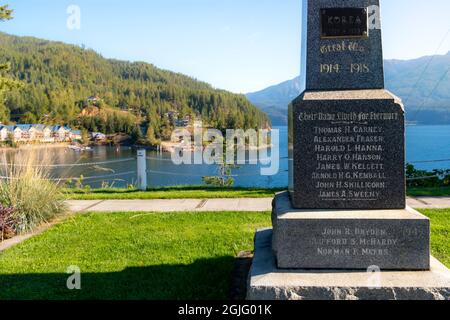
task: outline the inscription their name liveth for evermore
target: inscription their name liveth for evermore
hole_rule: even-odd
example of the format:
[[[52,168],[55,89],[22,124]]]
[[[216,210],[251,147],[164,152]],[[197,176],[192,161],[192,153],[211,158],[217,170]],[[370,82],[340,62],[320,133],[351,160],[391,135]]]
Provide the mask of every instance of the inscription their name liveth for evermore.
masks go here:
[[[346,113],[342,112],[332,113],[325,113],[319,112],[315,113],[301,112],[299,118],[300,121],[380,121],[399,120],[399,114],[395,112],[393,113],[380,113],[372,112],[366,113],[362,112],[360,113],[354,112]]]

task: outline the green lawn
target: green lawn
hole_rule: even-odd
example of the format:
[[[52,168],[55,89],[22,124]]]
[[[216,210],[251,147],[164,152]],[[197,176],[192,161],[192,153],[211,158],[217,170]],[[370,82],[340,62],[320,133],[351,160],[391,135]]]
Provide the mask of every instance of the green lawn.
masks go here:
[[[233,213],[163,213],[147,214],[137,213],[89,214],[74,216],[46,232],[0,254],[0,299],[224,299],[228,298],[231,272],[236,254],[243,250],[253,250],[252,241],[255,229],[271,225],[270,213],[254,213],[237,212]],[[450,268],[450,209],[442,210],[421,210],[432,220],[432,253]],[[82,291],[70,291],[65,287],[68,275],[64,272],[71,264],[80,267],[82,272],[81,279]]]
[[[442,209],[440,210],[434,209],[432,210],[421,210],[419,211],[428,216],[431,220],[431,243],[432,253],[434,256],[448,267],[450,268],[450,209]]]
[[[412,188],[408,189],[408,195],[411,196],[415,197],[422,196],[450,196],[450,185],[449,187],[445,187],[425,188]]]
[[[227,299],[229,295],[229,285],[235,257],[241,250],[252,250],[254,233],[257,228],[270,226],[270,213],[248,213],[209,213],[145,214],[139,213],[89,214],[72,217],[65,222],[55,226],[50,230],[0,254],[0,300],[5,299]],[[70,265],[80,266],[82,290],[70,291],[66,288],[66,270]]]
[[[115,199],[119,200],[144,199],[187,199],[198,198],[202,199],[221,198],[260,198],[273,197],[277,191],[281,191],[281,189],[268,189],[246,188],[226,188],[222,189],[216,188],[209,188],[204,186],[202,187],[175,187],[150,189],[147,191],[120,189],[94,189],[90,190],[78,189],[66,189],[65,193],[68,199],[73,200],[106,200]]]

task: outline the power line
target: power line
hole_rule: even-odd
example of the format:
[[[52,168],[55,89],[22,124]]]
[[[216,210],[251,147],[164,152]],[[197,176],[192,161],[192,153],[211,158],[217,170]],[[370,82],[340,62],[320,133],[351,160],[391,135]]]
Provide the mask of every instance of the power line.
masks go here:
[[[410,92],[404,102],[404,103],[406,106],[413,93],[418,86],[429,67],[440,49],[442,46],[445,40],[450,33],[450,27],[447,32],[445,34],[435,52],[430,58],[428,62],[422,72],[415,84],[412,88]]]
[[[50,181],[60,181],[81,180],[87,180],[100,179],[111,178],[128,175],[135,174],[136,174],[136,171],[127,171],[129,172],[124,172],[120,173],[105,175],[96,176],[82,177],[61,178],[59,178],[39,179],[39,180]],[[20,177],[16,177],[0,176],[0,180],[17,180],[21,179]]]
[[[188,174],[182,173],[168,172],[152,170],[147,170],[147,173],[159,174],[164,175],[178,176],[195,177],[202,177],[207,176],[207,174],[201,175]]]
[[[208,174],[201,174],[203,175],[194,174],[180,173],[161,171],[151,170],[147,170],[147,173],[157,174],[164,175],[176,176],[195,177],[203,177],[214,176],[214,173]],[[241,177],[251,177],[260,176],[260,174],[259,173],[255,173],[253,174],[238,174],[222,175],[225,177],[232,177],[236,178]],[[279,171],[282,172],[289,172],[286,170],[284,171]]]
[[[87,166],[102,165],[120,163],[133,161],[137,160],[134,158],[129,158],[125,159],[116,160],[97,162],[83,163],[61,164],[46,165],[42,164],[38,165],[18,164],[6,163],[1,163],[0,165],[4,166],[17,167],[45,167],[49,168],[70,167],[78,167]]]
[[[439,160],[428,160],[416,161],[412,161],[408,162],[413,164],[416,163],[416,164],[421,163],[429,163],[446,162],[450,162],[450,159],[443,159]]]
[[[423,177],[408,178],[405,180],[409,181],[424,180],[439,178],[441,177],[438,176],[421,176]]]
[[[253,158],[251,159],[245,159],[246,163],[246,164],[250,164],[252,162],[263,162],[274,160],[270,158],[264,158],[260,159],[256,158],[257,159]],[[161,161],[166,162],[173,162],[173,160],[172,159],[164,158],[150,157],[146,157],[147,160]],[[284,160],[289,159],[289,157],[279,157],[278,160]]]
[[[441,83],[449,73],[450,71],[450,66],[439,80],[429,95],[425,98],[423,102],[420,106],[416,111],[413,118],[411,119],[417,121],[417,116],[421,111],[425,104],[428,100],[434,93],[438,88]]]
[[[147,160],[154,161],[172,162],[172,160],[170,159],[164,158],[150,157],[146,157]]]
[[[82,180],[102,179],[107,178],[112,178],[121,176],[130,175],[136,174],[136,171],[127,171],[129,172],[124,172],[115,174],[111,174],[107,175],[99,176],[83,177]],[[66,178],[62,179],[65,181],[72,180],[76,180],[81,178],[79,177],[77,178]]]

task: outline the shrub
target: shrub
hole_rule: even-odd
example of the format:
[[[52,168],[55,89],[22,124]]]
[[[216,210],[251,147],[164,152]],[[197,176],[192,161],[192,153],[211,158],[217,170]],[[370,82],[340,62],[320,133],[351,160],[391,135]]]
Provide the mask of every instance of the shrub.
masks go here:
[[[66,212],[66,208],[61,190],[56,183],[50,180],[50,176],[48,171],[42,164],[50,162],[45,159],[38,159],[35,153],[19,151],[10,160],[12,164],[8,164],[5,155],[2,167],[2,173],[3,179],[0,183],[0,203],[5,207],[13,208],[14,230],[17,234],[31,231],[43,223],[49,221]]]
[[[436,169],[432,171],[418,170],[412,164],[407,164],[406,169],[407,187],[412,188],[420,188],[441,187],[445,187],[450,185],[450,170],[438,170]]]
[[[218,172],[217,176],[205,176],[203,177],[203,181],[206,185],[210,186],[219,187],[232,187],[234,184],[234,178],[231,177],[233,167],[235,166],[231,165],[230,165],[223,163],[218,166]]]
[[[15,234],[15,227],[16,223],[13,214],[15,209],[11,208],[7,208],[3,207],[4,206],[0,204],[0,242],[4,240],[8,239],[14,236]]]

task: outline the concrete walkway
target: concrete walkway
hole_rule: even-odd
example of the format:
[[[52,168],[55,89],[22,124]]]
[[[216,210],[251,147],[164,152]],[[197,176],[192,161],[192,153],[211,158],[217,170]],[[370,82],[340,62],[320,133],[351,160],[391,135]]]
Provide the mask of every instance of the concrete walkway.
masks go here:
[[[450,208],[450,197],[418,197],[414,198],[408,198],[408,205],[413,208],[420,209],[443,209]]]
[[[247,198],[243,199],[181,199],[159,200],[95,200],[91,201],[79,200],[74,200],[66,201],[73,212],[155,212],[181,212],[186,211],[207,212],[226,211],[248,211],[252,212],[271,211],[272,207],[272,198]],[[433,209],[450,208],[450,197],[419,197],[417,198],[408,198],[408,206],[418,209]]]
[[[0,252],[2,252],[16,245],[21,243],[30,238],[44,232],[54,225],[56,222],[53,223],[45,224],[35,230],[34,232],[22,235],[16,236],[10,239],[2,241],[0,241]]]

